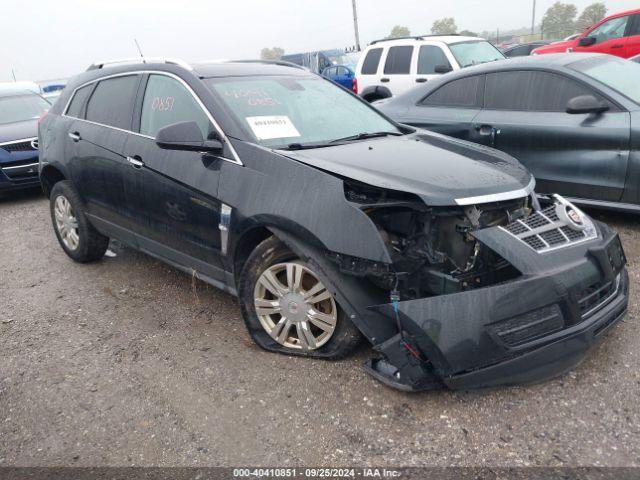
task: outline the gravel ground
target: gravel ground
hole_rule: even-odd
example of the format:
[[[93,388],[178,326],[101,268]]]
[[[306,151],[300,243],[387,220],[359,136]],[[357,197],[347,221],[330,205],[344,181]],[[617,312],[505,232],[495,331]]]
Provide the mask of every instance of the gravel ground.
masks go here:
[[[287,357],[261,351],[249,340],[234,298],[144,255],[119,248],[116,256],[91,265],[74,264],[58,246],[50,223],[47,200],[35,192],[0,201],[0,282],[4,304],[0,316],[0,466],[154,466],[261,466],[450,466],[573,466],[577,465],[640,466],[640,347],[638,289],[640,274],[640,217],[596,213],[620,232],[629,260],[632,295],[629,315],[578,368],[560,378],[538,385],[478,392],[405,394],[385,387],[364,373],[361,365],[371,353],[367,346],[344,361],[330,362]]]

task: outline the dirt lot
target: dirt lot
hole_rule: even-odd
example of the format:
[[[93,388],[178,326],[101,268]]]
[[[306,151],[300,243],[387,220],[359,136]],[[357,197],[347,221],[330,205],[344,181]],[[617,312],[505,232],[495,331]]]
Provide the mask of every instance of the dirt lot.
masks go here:
[[[496,466],[545,465],[557,466],[578,465],[640,466],[640,342],[638,292],[640,273],[640,218],[610,214],[595,214],[618,229],[629,257],[632,297],[629,315],[577,369],[561,378],[539,385],[482,392],[406,394],[390,390],[366,375],[361,366],[371,353],[367,347],[346,360],[334,363],[269,354],[254,346],[245,331],[235,299],[140,253],[119,249],[116,256],[91,265],[73,264],[58,246],[50,223],[47,200],[35,193],[0,201],[0,279],[3,306],[0,315],[0,466],[69,465],[178,465],[349,466],[486,465]]]

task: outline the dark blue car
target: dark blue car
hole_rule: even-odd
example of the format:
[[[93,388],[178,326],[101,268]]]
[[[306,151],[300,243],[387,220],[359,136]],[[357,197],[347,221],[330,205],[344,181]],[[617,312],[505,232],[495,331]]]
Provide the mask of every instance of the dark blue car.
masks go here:
[[[329,79],[342,86],[352,91],[357,94],[358,92],[357,82],[354,71],[350,67],[343,65],[335,65],[325,68],[322,72],[322,76]]]
[[[37,128],[38,118],[52,106],[40,96],[32,92],[24,90],[8,90],[0,92],[0,194],[10,190],[34,187],[39,185],[38,170],[38,147]]]

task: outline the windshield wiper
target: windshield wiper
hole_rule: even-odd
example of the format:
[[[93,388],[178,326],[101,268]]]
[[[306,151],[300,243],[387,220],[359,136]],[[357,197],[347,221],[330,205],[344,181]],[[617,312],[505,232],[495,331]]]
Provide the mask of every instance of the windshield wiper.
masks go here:
[[[280,147],[279,149],[286,150],[297,150],[314,149],[329,146],[329,144],[325,142],[321,143],[291,143],[284,147]]]
[[[400,132],[379,131],[381,132],[364,132],[354,135],[332,140],[328,143],[338,143],[343,142],[363,140],[373,138],[388,136],[401,136],[404,134]]]

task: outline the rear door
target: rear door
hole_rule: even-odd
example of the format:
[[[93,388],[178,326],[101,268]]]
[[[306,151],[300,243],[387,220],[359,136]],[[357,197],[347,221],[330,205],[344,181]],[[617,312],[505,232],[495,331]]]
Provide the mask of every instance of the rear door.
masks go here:
[[[70,144],[70,165],[72,180],[84,203],[87,213],[108,228],[115,228],[129,231],[134,230],[137,204],[136,199],[137,192],[131,188],[128,177],[131,167],[125,156],[125,144],[131,133],[134,103],[141,76],[137,74],[125,74],[98,81],[89,88],[78,90],[77,94],[90,95],[79,117],[71,125],[67,134]],[[70,109],[75,107],[72,100]]]
[[[387,86],[394,96],[401,94],[415,86],[415,75],[417,58],[414,62],[414,51],[416,50],[413,45],[393,45],[388,48],[382,67],[382,75],[380,79],[381,84]]]
[[[630,126],[630,115],[607,100],[589,86],[557,73],[538,71],[509,71],[486,74],[484,108],[475,119],[471,140],[495,147],[512,155],[527,167],[537,179],[537,190],[542,193],[557,193],[574,197],[612,201],[619,201],[623,192],[629,156]],[[581,95],[592,95],[609,105],[610,110],[602,114],[566,114],[566,105],[570,99]]]
[[[136,161],[137,167],[134,172],[139,178],[138,182],[144,193],[144,201],[147,220],[138,242],[140,247],[175,262],[202,272],[214,278],[222,279],[222,272],[219,268],[221,242],[219,229],[221,205],[215,198],[218,190],[220,158],[201,153],[160,149],[155,142],[156,133],[163,127],[183,121],[194,121],[200,126],[204,138],[211,137],[215,131],[207,114],[185,82],[173,76],[153,72],[145,78],[146,84],[139,98],[135,128],[139,135],[132,136],[126,146],[126,155]]]
[[[401,116],[398,121],[440,133],[466,140],[470,140],[473,123],[476,117],[480,112],[484,87],[484,75],[476,75],[451,81],[445,84],[421,100]]]
[[[613,18],[604,22],[585,35],[584,37],[591,37],[595,38],[595,44],[588,46],[576,46],[572,51],[579,52],[591,52],[609,54],[625,58],[628,58],[627,51],[628,33],[631,26],[631,16],[622,16]]]

